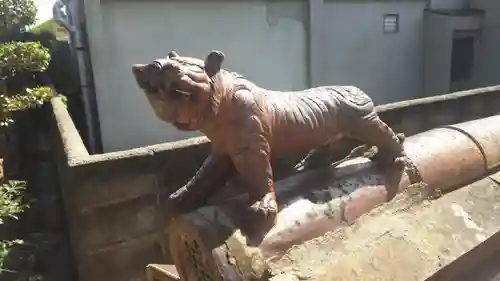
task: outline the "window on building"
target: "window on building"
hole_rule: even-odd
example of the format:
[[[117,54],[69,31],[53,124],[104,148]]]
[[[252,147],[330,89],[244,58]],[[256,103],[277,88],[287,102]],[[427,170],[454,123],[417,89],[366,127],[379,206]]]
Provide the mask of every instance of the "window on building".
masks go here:
[[[451,82],[467,81],[471,78],[474,58],[474,46],[475,38],[471,35],[467,35],[469,36],[454,37],[452,46],[451,67]]]
[[[397,14],[385,14],[383,20],[383,27],[384,33],[397,33],[399,29],[399,15]]]

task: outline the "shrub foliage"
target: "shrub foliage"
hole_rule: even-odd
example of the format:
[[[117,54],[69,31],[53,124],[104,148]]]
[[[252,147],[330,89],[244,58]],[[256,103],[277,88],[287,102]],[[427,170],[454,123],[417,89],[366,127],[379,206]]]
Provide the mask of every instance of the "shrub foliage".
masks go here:
[[[13,34],[19,34],[35,23],[37,11],[36,6],[33,0],[0,0],[0,134],[6,134],[11,124],[15,121],[15,112],[41,106],[56,94],[51,87],[44,86],[36,76],[46,71],[50,62],[50,51],[38,42],[21,42],[11,41],[7,38],[14,38]],[[19,247],[24,249],[31,243],[26,243],[14,235],[9,234],[9,227],[28,206],[24,197],[27,182],[21,181],[16,181],[5,178],[1,163],[0,165],[0,213],[0,262],[0,280],[5,273],[12,273],[12,269],[7,264],[8,258],[14,248]],[[15,280],[34,280],[33,276],[28,272],[20,272],[15,276],[25,276]]]

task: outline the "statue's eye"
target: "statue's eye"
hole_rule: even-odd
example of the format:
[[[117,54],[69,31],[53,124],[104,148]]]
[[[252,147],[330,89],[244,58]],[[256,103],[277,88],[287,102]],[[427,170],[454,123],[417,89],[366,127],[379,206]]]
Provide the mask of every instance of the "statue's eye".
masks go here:
[[[187,101],[192,99],[193,96],[189,93],[178,90],[175,90],[175,94],[177,97],[179,99]]]
[[[170,91],[172,98],[176,99],[177,100],[191,100],[193,96],[192,94],[186,91],[182,90],[179,86],[179,84],[174,82],[175,83],[172,83],[170,87]]]

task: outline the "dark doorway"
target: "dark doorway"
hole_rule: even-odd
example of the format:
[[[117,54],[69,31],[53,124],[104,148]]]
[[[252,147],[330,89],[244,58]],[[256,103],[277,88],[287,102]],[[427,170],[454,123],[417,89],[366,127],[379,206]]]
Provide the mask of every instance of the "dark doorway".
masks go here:
[[[461,34],[459,33],[454,36],[452,45],[451,66],[451,70],[450,79],[451,87],[453,91],[462,90],[466,89],[472,77],[472,73],[474,60],[474,52],[475,38],[474,34]]]

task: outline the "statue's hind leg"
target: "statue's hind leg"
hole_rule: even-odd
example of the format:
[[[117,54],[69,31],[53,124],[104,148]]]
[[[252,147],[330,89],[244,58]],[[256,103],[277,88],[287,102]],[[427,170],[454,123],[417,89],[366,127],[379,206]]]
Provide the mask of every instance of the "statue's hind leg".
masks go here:
[[[376,112],[372,112],[363,119],[348,122],[345,129],[350,137],[354,138],[366,144],[377,146],[378,152],[374,160],[384,165],[391,164],[395,164],[402,167],[405,163],[405,159],[406,155],[404,151],[402,143],[404,136],[402,135],[396,135],[392,129],[384,122],[379,118]]]
[[[358,140],[350,138],[345,137],[341,139],[312,150],[299,164],[304,170],[318,169],[317,168],[325,167],[348,156],[351,151],[359,145],[361,144]]]
[[[404,135],[396,135],[390,127],[378,117],[377,113],[373,112],[364,118],[346,123],[349,127],[345,128],[349,136],[359,140],[369,146],[376,146],[378,151],[374,157],[370,158],[379,164],[383,171],[384,171],[387,189],[387,200],[391,200],[397,193],[399,188],[399,184],[407,163],[406,155],[403,146]]]

